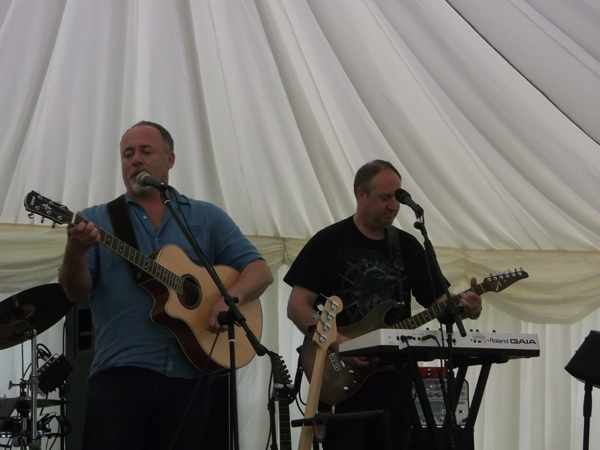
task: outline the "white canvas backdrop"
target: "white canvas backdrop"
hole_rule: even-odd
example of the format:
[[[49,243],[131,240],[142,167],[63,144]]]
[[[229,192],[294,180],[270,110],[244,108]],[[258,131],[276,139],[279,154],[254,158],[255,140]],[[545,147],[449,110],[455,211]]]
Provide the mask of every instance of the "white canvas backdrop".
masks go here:
[[[403,186],[425,208],[426,225],[446,276],[457,288],[471,277],[523,266],[531,276],[499,294],[485,294],[484,315],[472,327],[487,331],[539,333],[543,356],[534,360],[514,361],[493,370],[476,428],[476,448],[580,448],[582,439],[582,386],[562,369],[591,329],[599,329],[600,259],[598,176],[600,166],[598,128],[600,85],[598,54],[600,13],[597,1],[489,1],[294,0],[162,1],[6,1],[0,2],[0,189],[0,289],[3,298],[30,287],[55,281],[65,241],[64,229],[53,229],[27,218],[21,201],[32,188],[75,209],[111,200],[123,191],[119,169],[118,142],[125,129],[140,119],[159,121],[173,133],[177,158],[170,182],[183,193],[222,206],[262,251],[278,279],[262,298],[265,318],[264,344],[281,354],[293,371],[300,337],[284,316],[288,290],[280,280],[304,242],[319,229],[354,212],[351,181],[357,168],[374,157],[391,160],[403,175]],[[268,431],[266,404],[269,369],[267,361],[257,360],[239,372],[239,390],[247,393],[240,410],[242,448],[265,448]],[[0,352],[2,386],[21,375],[20,348]],[[402,209],[397,225],[414,234],[412,213]],[[42,336],[60,347],[60,324]]]

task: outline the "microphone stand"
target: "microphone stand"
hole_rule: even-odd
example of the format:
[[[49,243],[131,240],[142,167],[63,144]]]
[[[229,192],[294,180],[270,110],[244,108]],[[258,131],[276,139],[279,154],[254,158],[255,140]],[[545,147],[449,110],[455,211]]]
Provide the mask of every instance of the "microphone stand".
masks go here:
[[[239,450],[239,436],[237,406],[237,400],[235,354],[235,334],[234,325],[239,325],[245,330],[247,338],[255,350],[258,356],[263,356],[266,351],[247,324],[246,319],[237,306],[238,299],[230,296],[215,270],[213,265],[210,263],[194,238],[189,232],[182,222],[172,205],[170,199],[166,194],[166,191],[172,189],[166,184],[159,187],[155,186],[160,192],[162,203],[168,208],[179,227],[202,262],[224,299],[230,310],[218,313],[218,320],[220,325],[227,325],[230,351],[230,372],[229,377],[230,397],[231,425],[230,431],[231,435],[230,448],[232,445],[235,450]]]
[[[436,278],[444,288],[447,300],[446,306],[438,315],[438,321],[442,324],[446,324],[446,330],[448,349],[448,358],[446,363],[448,392],[446,410],[446,421],[450,420],[451,428],[451,438],[453,441],[453,449],[459,449],[458,428],[456,421],[455,410],[455,382],[453,368],[453,341],[452,337],[453,333],[452,324],[456,323],[461,336],[465,337],[466,333],[460,312],[451,295],[449,291],[447,282],[441,271],[433,246],[429,238],[425,225],[424,217],[423,213],[419,214],[415,213],[417,220],[414,224],[414,227],[420,230],[424,240],[424,246],[430,268],[433,268],[434,274]]]

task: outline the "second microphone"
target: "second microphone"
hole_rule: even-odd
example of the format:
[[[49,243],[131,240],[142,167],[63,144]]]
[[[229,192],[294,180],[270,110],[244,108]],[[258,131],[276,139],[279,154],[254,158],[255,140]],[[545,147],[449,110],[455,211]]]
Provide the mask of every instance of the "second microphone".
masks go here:
[[[408,192],[400,188],[395,191],[395,198],[402,204],[409,206],[415,213],[419,217],[423,216],[424,212],[423,208],[419,205],[413,200]]]

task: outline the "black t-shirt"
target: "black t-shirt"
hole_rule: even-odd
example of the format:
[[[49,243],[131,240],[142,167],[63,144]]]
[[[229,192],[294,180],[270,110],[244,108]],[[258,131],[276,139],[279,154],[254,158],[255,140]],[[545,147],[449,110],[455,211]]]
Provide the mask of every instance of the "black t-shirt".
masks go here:
[[[326,296],[338,296],[343,301],[344,309],[336,318],[338,327],[356,323],[374,307],[384,301],[392,299],[399,300],[396,272],[392,264],[387,240],[373,240],[362,234],[351,217],[323,229],[311,238],[299,254],[284,278],[285,282],[291,286],[298,285],[318,294]],[[410,307],[411,293],[417,302],[426,307],[430,306],[445,291],[438,281],[434,291],[427,266],[425,252],[418,240],[407,232],[394,228],[399,234],[402,265],[402,280],[404,309],[403,318],[410,316]]]

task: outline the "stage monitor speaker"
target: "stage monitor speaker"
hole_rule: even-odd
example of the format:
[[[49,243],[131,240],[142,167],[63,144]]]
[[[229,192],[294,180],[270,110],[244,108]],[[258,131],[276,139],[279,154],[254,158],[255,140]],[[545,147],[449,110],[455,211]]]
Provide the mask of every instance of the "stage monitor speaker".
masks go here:
[[[66,415],[71,427],[71,431],[67,437],[67,449],[72,450],[77,450],[81,448],[86,411],[88,388],[87,382],[93,358],[95,339],[91,311],[88,299],[84,298],[74,305],[65,318],[66,336],[66,355],[68,360],[74,368],[68,379],[69,389],[65,396],[67,400],[66,409]]]
[[[591,331],[574,355],[565,368],[566,371],[576,378],[586,383],[592,383],[595,387],[600,387],[600,331]]]

